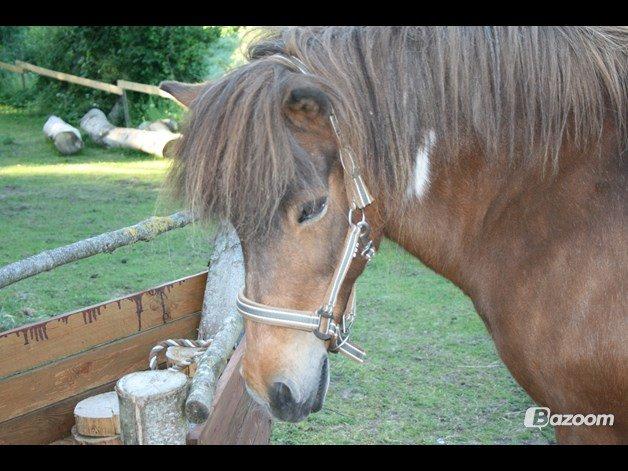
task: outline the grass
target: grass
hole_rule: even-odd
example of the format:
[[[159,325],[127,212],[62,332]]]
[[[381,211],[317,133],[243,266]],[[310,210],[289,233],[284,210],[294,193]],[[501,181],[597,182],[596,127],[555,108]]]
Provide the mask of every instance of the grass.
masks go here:
[[[135,223],[154,214],[165,214],[175,211],[160,197],[163,180],[168,164],[165,160],[133,152],[103,149],[88,142],[80,155],[62,157],[45,138],[41,129],[46,116],[22,114],[8,107],[0,108],[0,266],[42,251]],[[103,301],[205,269],[211,252],[208,236],[196,226],[166,233],[150,243],[141,243],[58,268],[0,290],[0,330]]]
[[[551,430],[526,429],[523,425],[524,410],[533,404],[503,366],[484,327],[470,301],[453,284],[435,274],[394,244],[387,242],[358,283],[358,318],[353,339],[368,350],[368,363],[361,366],[335,355],[331,360],[331,386],[324,409],[298,424],[275,423],[271,442],[284,444],[377,443],[461,444],[466,443],[546,443],[554,441]],[[167,161],[135,153],[101,149],[89,143],[79,156],[61,157],[40,131],[46,117],[26,114],[0,104],[0,266],[38,252],[133,223],[155,214],[165,214],[175,210],[160,197]],[[55,269],[0,290],[0,330],[123,295],[205,269],[211,250],[208,235],[196,226],[164,234],[150,243],[142,243]]]

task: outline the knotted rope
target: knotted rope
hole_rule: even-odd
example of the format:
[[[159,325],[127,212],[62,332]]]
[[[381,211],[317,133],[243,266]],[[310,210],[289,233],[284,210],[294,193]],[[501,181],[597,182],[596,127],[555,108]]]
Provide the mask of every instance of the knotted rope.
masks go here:
[[[149,366],[151,370],[158,370],[158,364],[157,360],[160,353],[164,351],[169,347],[174,346],[201,348],[192,358],[180,361],[168,368],[171,370],[179,371],[188,366],[191,365],[195,358],[203,353],[208,348],[211,343],[211,340],[200,340],[178,339],[168,339],[161,342],[152,348],[149,354]]]

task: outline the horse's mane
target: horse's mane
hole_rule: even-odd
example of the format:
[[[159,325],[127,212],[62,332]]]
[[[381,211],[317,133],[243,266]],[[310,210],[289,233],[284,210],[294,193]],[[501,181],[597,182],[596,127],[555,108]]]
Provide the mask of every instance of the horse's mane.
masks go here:
[[[577,146],[595,145],[601,139],[603,123],[614,120],[624,145],[628,96],[628,27],[293,27],[278,29],[255,41],[249,49],[247,64],[208,84],[191,108],[190,120],[179,146],[179,156],[172,172],[173,184],[192,207],[204,216],[212,215],[233,220],[243,238],[264,232],[291,186],[303,179],[306,160],[288,131],[282,112],[282,87],[291,72],[266,56],[277,53],[297,56],[320,81],[332,100],[346,143],[353,147],[369,180],[376,179],[378,188],[390,195],[401,193],[407,186],[417,150],[424,142],[427,130],[432,130],[451,158],[465,139],[471,137],[481,144],[487,159],[517,159],[525,165],[538,165],[556,170],[561,146],[567,138]]]

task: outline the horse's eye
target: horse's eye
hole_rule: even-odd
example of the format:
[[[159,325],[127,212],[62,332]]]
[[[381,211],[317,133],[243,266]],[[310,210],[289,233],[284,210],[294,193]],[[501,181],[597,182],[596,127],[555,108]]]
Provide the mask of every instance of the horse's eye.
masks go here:
[[[322,214],[326,208],[327,204],[327,197],[323,197],[316,200],[310,201],[304,204],[300,213],[298,220],[299,223],[302,223],[306,221],[311,220]]]

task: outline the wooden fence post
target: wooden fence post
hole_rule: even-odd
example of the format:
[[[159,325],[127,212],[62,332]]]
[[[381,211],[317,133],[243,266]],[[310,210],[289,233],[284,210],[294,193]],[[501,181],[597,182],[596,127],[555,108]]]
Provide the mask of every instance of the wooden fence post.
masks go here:
[[[126,90],[124,90],[123,89],[121,98],[122,102],[124,115],[125,125],[127,128],[131,127],[130,122],[130,118],[128,100]]]

